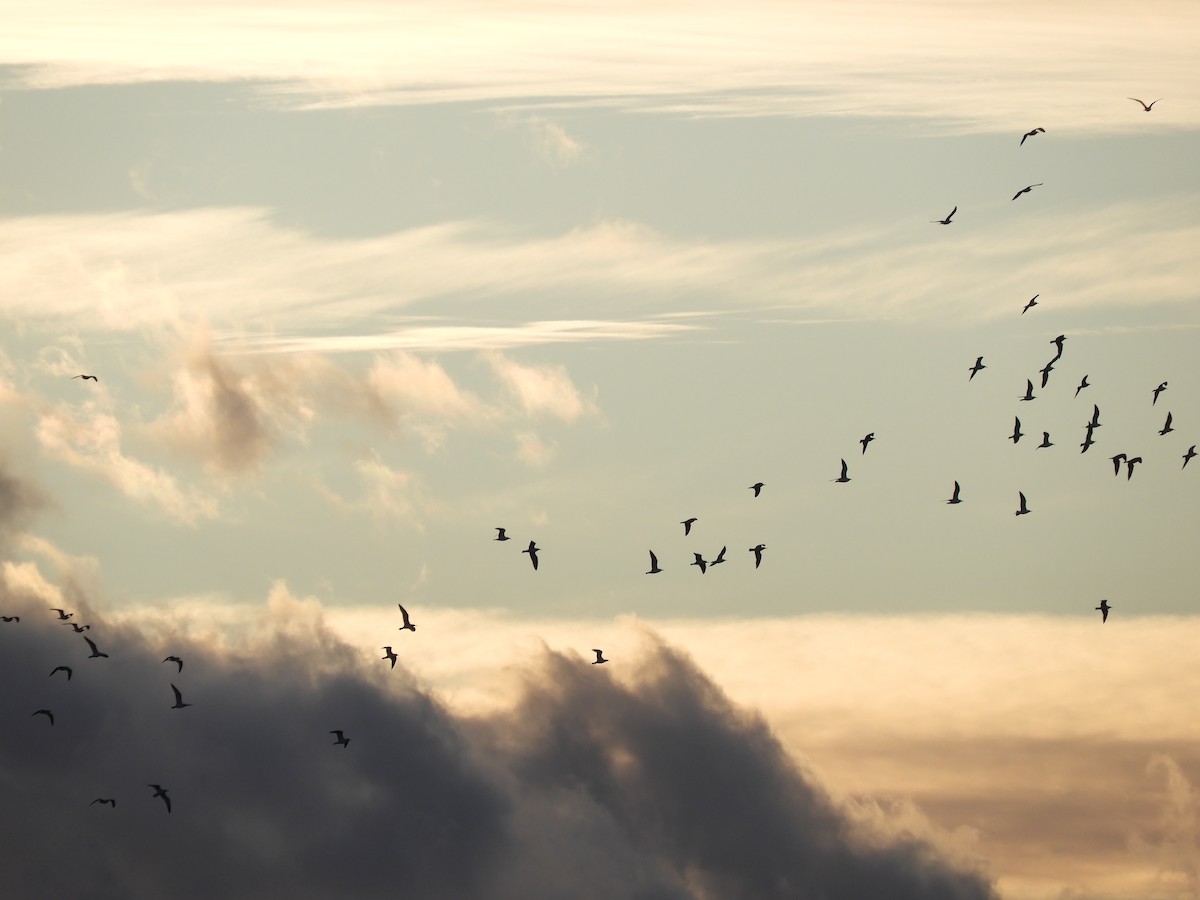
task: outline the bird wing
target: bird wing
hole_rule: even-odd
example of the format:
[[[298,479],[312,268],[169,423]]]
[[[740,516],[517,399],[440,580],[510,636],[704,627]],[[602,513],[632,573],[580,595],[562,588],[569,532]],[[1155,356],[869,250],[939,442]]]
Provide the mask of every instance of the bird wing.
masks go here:
[[[652,569],[658,568],[657,558],[655,553],[651,550],[649,553]]]
[[[170,685],[175,697],[176,704],[182,704],[182,700],[181,693],[175,685],[172,684]]]

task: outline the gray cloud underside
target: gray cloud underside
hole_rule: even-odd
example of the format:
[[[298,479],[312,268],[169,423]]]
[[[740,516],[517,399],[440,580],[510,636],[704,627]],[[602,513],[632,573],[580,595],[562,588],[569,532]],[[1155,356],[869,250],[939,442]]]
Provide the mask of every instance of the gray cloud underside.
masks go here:
[[[403,667],[359,670],[360,651],[338,641],[321,623],[287,629],[249,654],[220,656],[184,639],[158,647],[133,628],[108,625],[83,604],[77,616],[109,659],[87,659],[86,645],[35,598],[8,593],[0,597],[0,610],[23,621],[0,626],[0,809],[7,863],[0,872],[0,891],[11,897],[305,897],[528,898],[576,896],[647,898],[994,898],[983,876],[953,868],[922,841],[871,836],[792,763],[761,719],[738,709],[683,654],[659,644],[641,664],[633,686],[619,684],[608,670],[550,651],[527,676],[524,697],[507,712],[485,720],[458,717],[418,686]],[[175,806],[169,815],[147,784],[165,785]],[[170,710],[172,681],[194,707]],[[48,674],[57,664],[75,667],[72,682]],[[185,658],[183,672],[159,661],[170,652]],[[330,729],[344,729],[350,747],[334,747]],[[437,640],[436,635],[404,635],[395,641],[402,656],[405,640]],[[30,714],[41,707],[55,711],[55,725]],[[118,798],[116,809],[88,804],[107,796]]]

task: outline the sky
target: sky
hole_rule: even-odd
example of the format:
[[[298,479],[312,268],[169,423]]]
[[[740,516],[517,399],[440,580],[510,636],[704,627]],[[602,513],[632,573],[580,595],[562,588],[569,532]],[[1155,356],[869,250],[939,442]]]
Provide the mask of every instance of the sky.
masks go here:
[[[0,616],[0,734],[0,835],[18,862],[0,872],[4,893],[33,897],[379,896],[521,898],[599,895],[634,898],[895,897],[1043,900],[1200,897],[1195,642],[1200,463],[1183,459],[1200,437],[1200,73],[1200,9],[1186,2],[768,2],[393,2],[109,3],[0,4]],[[400,632],[402,603],[419,629]]]

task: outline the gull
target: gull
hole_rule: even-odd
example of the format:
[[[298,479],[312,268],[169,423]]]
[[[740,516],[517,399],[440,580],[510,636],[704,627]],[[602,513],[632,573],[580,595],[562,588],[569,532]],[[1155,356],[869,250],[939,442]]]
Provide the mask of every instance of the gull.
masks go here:
[[[1044,133],[1045,129],[1041,127],[1036,127],[1022,136],[1019,146],[1023,145],[1023,144],[1027,138],[1035,136],[1040,133]]]
[[[1081,453],[1086,453],[1090,446],[1095,443],[1092,437],[1095,426],[1090,423],[1085,425],[1086,431],[1085,440],[1081,444]]]
[[[92,651],[88,658],[108,658],[109,655],[98,650],[96,646],[92,640],[84,636],[84,639]]]
[[[504,527],[496,527],[495,529],[498,533],[494,540],[497,541],[506,541],[511,539],[506,535],[506,531]]]
[[[536,571],[538,568],[538,559],[537,554],[540,548],[537,548],[535,541],[531,540],[527,548],[520,552],[529,554],[533,569]]]
[[[1051,444],[1049,433],[1044,431],[1043,434],[1043,442],[1034,449],[1048,448],[1053,446],[1052,442]]]
[[[1055,344],[1057,348],[1057,353],[1054,361],[1061,357],[1063,350],[1063,344],[1067,338],[1061,334],[1052,340],[1051,343]]]
[[[1033,392],[1033,385],[1031,380],[1027,378],[1027,388],[1025,394],[1018,399],[1022,401],[1030,401],[1036,398]]]
[[[342,730],[332,730],[327,733],[329,733],[337,736],[333,745],[340,745],[344,748],[348,747],[350,739],[345,737]]]
[[[757,498],[760,494],[761,491],[765,484],[761,482],[758,482],[748,488],[754,491],[754,497]]]
[[[166,805],[167,812],[171,813],[171,802],[167,790],[160,785],[156,784],[148,784],[148,786],[154,789],[154,793],[151,797],[161,797]]]
[[[1094,429],[1101,426],[1099,419],[1100,412],[1099,411],[1098,405],[1094,404],[1093,412],[1089,426]]]
[[[969,368],[970,374],[968,381],[973,380],[976,373],[986,367],[983,362],[983,357],[979,356],[973,366]]]
[[[1159,98],[1153,101],[1148,105],[1143,101],[1137,98],[1128,97],[1126,98],[1139,103],[1142,107],[1144,112],[1148,112],[1152,110],[1153,106],[1163,98]]]
[[[415,633],[416,625],[411,623],[408,612],[402,605],[397,604],[402,614],[403,624],[397,630],[409,630]],[[534,568],[537,568],[536,556],[531,553],[534,563]],[[531,550],[536,551],[533,543],[531,540],[530,545]]]
[[[1028,186],[1018,191],[1012,198],[1013,201],[1023,194],[1030,192],[1032,188],[1038,186],[1042,186],[1043,183],[1037,183]]]
[[[31,717],[41,714],[47,716],[52,726],[54,725],[54,715],[50,710],[46,709],[39,709],[33,713]]]
[[[765,544],[760,543],[754,547],[749,548],[749,552],[755,553],[755,566],[756,570],[760,566],[763,552],[766,548]]]
[[[175,702],[171,708],[174,709],[180,709],[192,706],[194,704],[182,702],[181,691],[173,684],[170,685],[175,697]]]
[[[725,562],[725,555],[727,550],[727,546],[723,546],[717,556],[707,564],[710,566],[721,564]]]
[[[874,432],[868,434],[858,442],[862,445],[862,453],[865,455],[866,450],[869,443],[875,439]]]
[[[694,556],[694,561],[690,565],[698,566],[703,575],[706,571],[708,563],[703,559],[701,554],[697,552],[693,554]]]
[[[173,662],[177,664],[177,672],[182,672],[183,663],[182,659],[176,656],[169,656],[161,661],[164,663],[169,662]]]
[[[1037,305],[1036,300],[1040,297],[1040,293],[1035,295],[1031,298],[1022,310],[1021,314],[1023,315],[1026,312],[1032,307]]]
[[[69,623],[75,633],[82,633],[90,629],[91,625],[81,625],[74,623]]]
[[[850,479],[848,475],[848,469],[846,461],[842,458],[841,463],[841,473],[839,477],[833,480],[836,482],[841,483],[847,483]]]
[[[1171,425],[1172,421],[1172,413],[1169,411],[1163,428],[1158,432],[1160,436],[1164,436],[1168,433],[1174,430]]]
[[[72,376],[71,380],[78,379],[98,381],[98,377],[93,375],[87,374],[78,374],[80,375]]]
[[[115,798],[96,798],[88,805],[103,804],[115,808],[116,802]]]
[[[63,610],[58,608],[49,608],[58,613],[58,619],[64,621],[69,619],[75,614],[71,613],[67,613]]]
[[[1114,466],[1114,477],[1118,476],[1120,472],[1121,466],[1127,458],[1126,453],[1119,453],[1110,458]]]
[[[1127,459],[1126,463],[1127,469],[1127,480],[1131,479],[1135,465],[1142,462],[1142,456]]]
[[[1106,622],[1109,609],[1111,608],[1106,599],[1102,599],[1100,606],[1096,607],[1095,609],[1102,612],[1102,623]]]
[[[1156,405],[1157,400],[1160,394],[1167,389],[1168,382],[1164,381],[1157,386],[1153,391],[1153,396],[1152,405]]]
[[[20,616],[0,616],[0,621],[8,623],[15,622],[20,623]]]
[[[1183,468],[1187,468],[1186,467],[1191,458],[1196,457],[1196,446],[1194,443],[1183,456]]]
[[[681,522],[685,529],[685,536],[689,535],[692,525],[697,519],[696,517],[692,517]]]
[[[946,502],[948,504],[958,504],[962,502],[960,498],[960,484],[955,480],[952,495]]]
[[[1014,428],[1013,432],[1010,438],[1015,444],[1019,442],[1020,438],[1024,436],[1020,429],[1020,425],[1021,425],[1019,417],[1015,417]]]
[[[956,205],[952,210],[944,219],[938,220],[931,220],[931,223],[941,224],[946,225],[951,224],[951,219],[958,209]]]
[[[1025,495],[1021,492],[1019,492],[1019,508],[1014,514],[1018,516],[1028,514],[1030,511],[1027,506]]]
[[[1045,364],[1047,365],[1040,370],[1042,376],[1041,381],[1041,388],[1045,388],[1047,386],[1050,374],[1054,370],[1053,360]]]
[[[51,678],[57,671],[65,671],[68,682],[72,679],[73,672],[72,668],[64,665],[60,665],[53,669],[50,674]]]
[[[381,657],[381,660],[385,659],[390,660],[392,670],[394,668],[398,658],[390,645],[382,647],[386,652],[384,657]]]
[[[1077,388],[1074,396],[1077,397],[1080,391],[1090,386],[1088,380],[1088,376],[1084,375],[1079,386]]]
[[[594,648],[593,647],[593,651],[596,655],[596,659],[592,663],[593,665],[606,663],[609,661],[603,657],[602,650]]]
[[[651,564],[651,569],[643,574],[657,574],[663,571],[658,565],[656,554],[651,549],[649,552]]]

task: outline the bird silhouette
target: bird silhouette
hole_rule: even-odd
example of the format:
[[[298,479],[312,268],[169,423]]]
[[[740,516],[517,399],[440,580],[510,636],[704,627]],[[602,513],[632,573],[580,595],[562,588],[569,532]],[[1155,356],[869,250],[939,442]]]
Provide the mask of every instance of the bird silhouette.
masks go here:
[[[1027,378],[1027,386],[1025,394],[1017,399],[1024,401],[1030,401],[1036,398],[1033,392],[1033,384],[1031,380]]]
[[[1160,436],[1164,436],[1174,430],[1172,426],[1172,413],[1168,412],[1164,426],[1158,433]]]
[[[851,480],[848,474],[848,469],[846,461],[845,462],[844,457],[841,461],[841,475],[833,481],[840,483],[846,483]]]
[[[1014,444],[1018,443],[1020,439],[1024,436],[1020,429],[1021,425],[1019,417],[1015,417],[1013,432],[1009,439],[1013,441]]]
[[[931,220],[932,223],[941,224],[946,225],[951,224],[951,220],[957,210],[957,205],[951,211],[944,219],[938,220]]]
[[[968,381],[973,380],[974,377],[978,372],[986,367],[983,362],[983,357],[979,356],[973,366],[969,368],[970,375]]]
[[[1090,386],[1088,380],[1088,375],[1084,375],[1079,385],[1076,389],[1074,396],[1077,397],[1080,391]]]
[[[1106,622],[1108,613],[1111,607],[1108,603],[1106,599],[1102,599],[1100,606],[1096,607],[1095,609],[1102,612],[1102,623]]]
[[[1131,480],[1135,465],[1142,462],[1142,457],[1137,457],[1129,458],[1126,460],[1127,472],[1127,480]]]
[[[651,564],[651,569],[644,574],[657,574],[663,571],[658,565],[657,555],[650,549],[649,553]]]
[[[75,633],[82,633],[90,629],[91,625],[81,625],[74,623],[69,623]]]
[[[511,539],[506,533],[506,529],[503,527],[496,527],[497,535],[494,539],[496,541],[506,541]]]
[[[684,520],[680,523],[684,526],[685,530],[684,532],[685,536],[689,535],[693,523],[697,521],[697,517],[693,517],[688,519]]]
[[[1196,457],[1196,446],[1194,443],[1183,456],[1183,466],[1180,468],[1186,468],[1187,465],[1191,458]]]
[[[1125,453],[1119,453],[1110,458],[1113,463],[1114,469],[1114,477],[1119,476],[1122,465],[1128,457]]]
[[[710,566],[714,566],[725,562],[725,555],[727,551],[727,546],[723,546],[716,557],[707,564]]]
[[[1145,112],[1150,112],[1155,104],[1164,98],[1159,98],[1147,104],[1143,101],[1137,98],[1127,97],[1129,99],[1140,104]]]
[[[381,657],[381,660],[390,660],[391,668],[394,669],[398,658],[390,645],[382,647],[386,652],[384,657]]]
[[[762,559],[762,553],[767,548],[765,544],[760,543],[754,547],[749,548],[749,552],[754,553],[755,559],[755,566],[756,570],[760,566]]]
[[[90,648],[91,652],[88,658],[108,658],[109,655],[98,650],[94,642],[89,638],[85,637],[83,638]]]
[[[529,555],[533,569],[536,571],[538,568],[538,558],[537,554],[540,548],[537,547],[535,541],[531,540],[527,548],[521,552]]]
[[[1031,308],[1037,305],[1037,300],[1040,295],[1040,293],[1033,296],[1027,303],[1024,307],[1021,312],[1022,316],[1026,312]]]
[[[1053,360],[1045,365],[1040,371],[1041,375],[1041,388],[1046,388],[1050,374],[1054,370]]]
[[[1056,361],[1062,356],[1063,350],[1063,345],[1067,337],[1061,334],[1050,341],[1052,343],[1056,345],[1057,351],[1056,355],[1052,361]]]
[[[1040,133],[1044,133],[1045,129],[1041,127],[1035,127],[1034,129],[1024,134],[1019,145],[1022,146],[1026,139],[1035,136]]]
[[[1050,440],[1049,433],[1044,431],[1042,443],[1038,445],[1035,449],[1040,449],[1052,447],[1053,445]]]
[[[67,613],[63,610],[58,608],[49,608],[53,611],[57,612],[59,620],[65,621],[71,618],[75,614],[71,613]]]
[[[156,784],[148,784],[148,786],[154,789],[154,793],[151,798],[160,797],[164,802],[168,813],[171,812],[172,805],[167,790],[160,785]]]
[[[1101,426],[1099,419],[1100,413],[1098,405],[1094,404],[1092,416],[1088,426],[1093,429]]]
[[[1168,381],[1164,381],[1157,386],[1153,391],[1152,405],[1156,405],[1157,400],[1160,394],[1166,390],[1168,385]]]
[[[1085,438],[1081,445],[1081,453],[1086,453],[1089,448],[1096,442],[1093,439],[1093,434],[1095,426],[1090,423],[1085,424],[1086,431]]]
[[[1037,183],[1028,186],[1018,191],[1012,198],[1013,201],[1023,194],[1030,192],[1032,188],[1038,186],[1042,186],[1043,183]]]
[[[47,709],[39,709],[34,712],[31,716],[36,716],[40,714],[47,716],[52,727],[55,721],[53,713]]]
[[[948,504],[958,504],[962,502],[960,498],[960,487],[959,482],[955,481],[951,498],[945,501]]]
[[[72,376],[71,380],[78,379],[98,381],[98,377],[93,375],[87,374],[78,374],[80,375]]]
[[[408,612],[402,605],[397,604],[402,614],[403,625],[398,628],[398,630],[409,630],[415,633],[416,626],[411,621]],[[534,560],[534,568],[537,568],[536,556],[531,555]],[[532,540],[529,545],[532,550],[536,551]]]
[[[594,648],[593,647],[593,651],[596,655],[596,659],[592,663],[593,665],[606,663],[609,661],[603,657],[602,650]]]
[[[350,738],[345,737],[342,730],[332,730],[327,733],[329,733],[337,736],[333,745],[341,745],[345,749],[350,741]]]
[[[1028,514],[1030,511],[1027,506],[1026,498],[1023,492],[1019,492],[1019,508],[1014,514],[1018,516]]]
[[[864,436],[859,442],[862,446],[862,454],[865,454],[868,444],[875,439],[874,431]]]
[[[758,482],[748,488],[754,491],[754,497],[756,498],[760,495],[761,491],[765,484],[761,482]]]
[[[50,673],[50,678],[56,673],[63,670],[66,674],[67,680],[70,681],[74,672],[70,666],[61,665],[54,668]]]
[[[694,561],[688,565],[698,566],[703,575],[705,573],[708,565],[700,553],[697,552],[693,554],[694,556]]]
[[[162,660],[162,663],[172,662],[177,664],[177,672],[181,673],[183,667],[183,663],[182,659],[176,656],[169,656]]]
[[[114,809],[116,805],[116,798],[95,798],[88,806],[97,804],[108,805]]]
[[[175,702],[171,708],[174,709],[180,709],[192,706],[194,704],[183,702],[179,689],[173,684],[170,685],[175,697]]]
[[[20,622],[20,616],[0,616],[0,620],[7,623]]]

